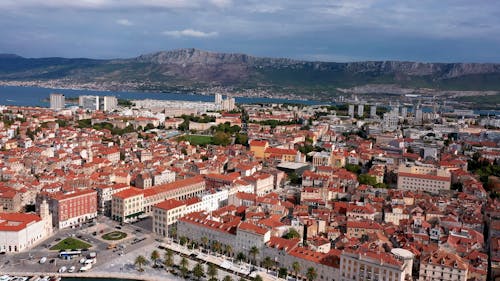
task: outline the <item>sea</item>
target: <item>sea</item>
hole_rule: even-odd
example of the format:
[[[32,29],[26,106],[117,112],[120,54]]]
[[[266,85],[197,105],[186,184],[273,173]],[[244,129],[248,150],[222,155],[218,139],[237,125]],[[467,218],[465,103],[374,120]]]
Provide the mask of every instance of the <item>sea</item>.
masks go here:
[[[136,100],[145,99],[168,100],[193,101],[210,102],[214,101],[214,95],[204,95],[192,93],[167,93],[139,92],[109,91],[62,89],[56,89],[37,87],[5,86],[0,86],[0,105],[21,106],[34,106],[49,107],[48,98],[51,93],[60,93],[70,98],[76,98],[81,95],[115,96],[119,99]],[[235,97],[236,103],[287,103],[311,105],[324,104],[324,102],[309,100],[280,99],[276,98],[256,97]]]
[[[105,91],[78,89],[58,89],[38,87],[8,86],[0,86],[0,105],[21,106],[32,106],[49,107],[48,97],[52,93],[60,93],[70,98],[76,98],[81,95],[115,96],[119,99],[134,100],[150,99],[163,100],[169,100],[210,102],[214,101],[214,95],[205,95],[193,93],[176,93],[125,91]],[[276,98],[257,97],[235,97],[236,103],[245,104],[259,104],[282,103],[312,105],[337,105],[333,102],[325,102],[313,100],[303,100]],[[474,110],[474,113],[481,115],[500,116],[500,110]],[[423,112],[432,112],[432,108],[423,107]],[[413,111],[410,107],[409,112]]]

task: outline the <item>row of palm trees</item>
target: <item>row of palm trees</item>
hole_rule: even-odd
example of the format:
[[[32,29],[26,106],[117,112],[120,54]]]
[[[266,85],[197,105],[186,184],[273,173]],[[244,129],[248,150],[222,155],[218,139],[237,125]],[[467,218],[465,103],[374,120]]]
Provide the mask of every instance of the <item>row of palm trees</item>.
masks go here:
[[[260,253],[259,247],[253,246],[248,250],[248,255],[252,258],[247,260],[247,256],[242,252],[235,254],[231,245],[225,245],[217,241],[213,241],[209,244],[209,239],[205,236],[200,239],[200,245],[195,241],[190,241],[186,236],[182,236],[178,238],[181,245],[189,245],[187,246],[193,249],[202,246],[204,249],[213,251],[214,253],[223,254],[229,257],[235,258],[239,262],[247,261],[254,265],[257,265],[257,257]],[[261,261],[261,266],[268,270],[276,266],[276,262],[270,257],[266,257]],[[308,267],[306,273],[305,278],[310,281],[314,281],[317,277],[317,270],[313,267]],[[301,270],[301,265],[297,262],[292,263],[292,268],[295,278],[298,278]],[[281,274],[279,275],[286,277],[288,274],[286,268],[280,268]]]
[[[203,266],[201,263],[197,263],[193,268],[191,272],[194,277],[199,281],[206,275],[209,276],[209,281],[217,281],[218,270],[217,266],[211,263],[207,264],[206,273]],[[173,259],[174,253],[171,249],[167,249],[164,255],[164,259],[163,263],[167,270],[172,268],[174,265],[174,261]],[[180,272],[182,277],[185,278],[189,275],[189,261],[186,257],[182,257],[179,266]],[[144,256],[140,255],[135,258],[134,266],[137,266],[139,271],[144,271],[143,266],[149,262]],[[155,249],[151,254],[150,258],[154,265],[157,265],[157,263],[160,259],[160,253]],[[226,275],[222,281],[233,281],[233,277]],[[246,281],[241,277],[239,281]]]

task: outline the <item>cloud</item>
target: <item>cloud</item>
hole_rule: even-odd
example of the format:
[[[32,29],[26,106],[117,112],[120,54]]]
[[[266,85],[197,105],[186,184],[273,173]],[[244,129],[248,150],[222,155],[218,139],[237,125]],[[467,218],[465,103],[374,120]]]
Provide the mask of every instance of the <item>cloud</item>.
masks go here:
[[[232,0],[211,0],[210,2],[215,6],[221,8],[227,7],[231,5],[232,4]]]
[[[133,26],[134,24],[134,23],[127,19],[119,19],[115,21],[117,22],[116,23],[120,25],[127,26]]]
[[[163,34],[168,36],[175,37],[185,37],[204,38],[213,37],[218,35],[218,33],[216,32],[205,32],[197,30],[191,29],[183,29],[185,30],[180,30],[164,31]]]
[[[228,6],[233,2],[230,0],[212,0],[208,1],[202,0],[144,0],[140,1],[134,0],[77,0],[73,1],[63,0],[0,0],[0,8],[9,8],[14,9],[18,8],[22,9],[27,8],[76,9],[99,10],[126,9],[180,9],[184,8],[188,9],[193,8],[206,8],[207,6],[224,7]]]

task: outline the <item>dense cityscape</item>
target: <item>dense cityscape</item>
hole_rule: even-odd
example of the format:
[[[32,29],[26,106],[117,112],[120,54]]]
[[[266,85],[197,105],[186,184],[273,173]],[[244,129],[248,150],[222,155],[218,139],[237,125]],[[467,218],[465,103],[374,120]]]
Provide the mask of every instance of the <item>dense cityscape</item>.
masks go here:
[[[0,106],[0,264],[1,280],[19,280],[46,281],[63,277],[92,277],[143,280],[306,280],[310,281],[399,280],[496,280],[500,273],[500,117],[457,107],[452,103],[409,95],[399,100],[371,99],[345,94],[335,104],[315,105],[276,103],[237,104],[232,96],[215,94],[213,102],[142,100],[123,100],[113,96],[80,95],[76,103],[68,103],[63,93],[54,93],[49,96],[50,107]]]

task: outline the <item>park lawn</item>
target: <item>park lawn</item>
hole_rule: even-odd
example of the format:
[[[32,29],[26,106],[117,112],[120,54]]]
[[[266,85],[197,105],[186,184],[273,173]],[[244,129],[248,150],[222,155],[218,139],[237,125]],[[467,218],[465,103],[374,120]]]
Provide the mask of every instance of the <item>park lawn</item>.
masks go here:
[[[87,249],[91,247],[93,245],[84,242],[78,239],[73,238],[69,237],[61,241],[57,244],[50,248],[50,250],[65,250],[70,249],[68,250],[75,249]]]
[[[119,231],[113,231],[108,233],[107,233],[102,236],[103,239],[108,240],[119,240],[123,239],[127,237],[127,234],[123,232]]]
[[[184,139],[188,141],[189,141],[191,145],[205,145],[213,143],[213,137],[209,136],[195,135],[187,135],[182,137],[186,138]]]

